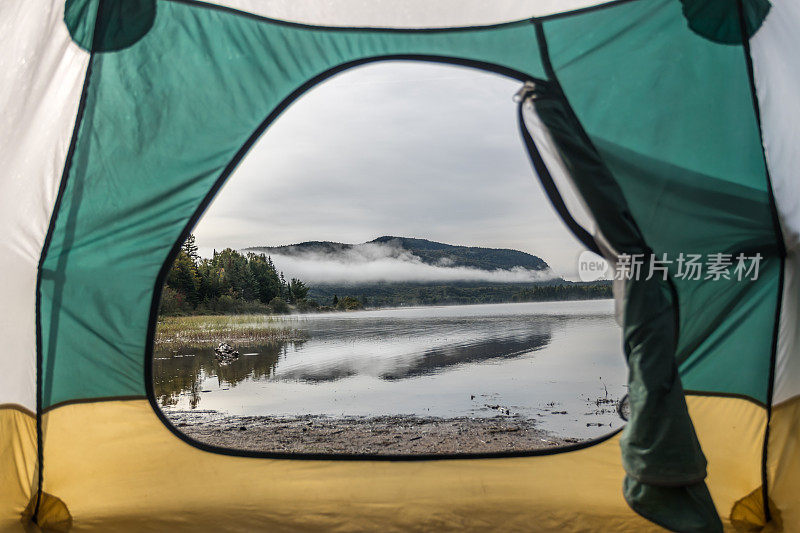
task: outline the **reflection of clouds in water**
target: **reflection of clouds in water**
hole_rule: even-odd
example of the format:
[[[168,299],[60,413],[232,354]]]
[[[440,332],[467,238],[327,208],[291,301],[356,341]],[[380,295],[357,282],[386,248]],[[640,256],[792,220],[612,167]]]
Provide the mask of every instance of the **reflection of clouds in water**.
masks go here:
[[[380,376],[383,380],[397,380],[435,373],[453,366],[471,363],[480,363],[500,359],[515,358],[545,347],[549,344],[551,337],[549,333],[535,333],[522,339],[516,338],[500,338],[465,346],[451,346],[427,351],[410,364],[400,365],[394,370]]]
[[[319,362],[293,365],[287,361],[286,370],[280,363],[273,379],[282,380],[292,380],[312,382],[331,381],[356,375],[369,375],[386,380],[398,380],[437,373],[458,365],[487,362],[498,359],[519,357],[546,346],[550,340],[549,332],[540,331],[521,336],[504,337],[500,336],[471,342],[446,343],[436,347],[419,351],[408,351],[407,345],[402,352],[389,357],[369,358],[369,347],[351,352],[349,357],[326,361],[324,365]]]
[[[501,405],[520,415],[534,418],[546,429],[561,435],[595,437],[609,430],[585,424],[618,422],[617,414],[595,415],[593,399],[624,396],[627,371],[622,353],[621,330],[614,322],[612,301],[584,301],[413,308],[378,310],[291,317],[292,324],[308,332],[311,338],[301,345],[236,346],[244,354],[258,351],[260,355],[244,355],[226,368],[216,365],[212,349],[191,351],[197,356],[154,361],[154,385],[159,402],[167,412],[196,408],[243,416],[293,416],[305,414],[335,417],[349,416],[408,415],[449,417],[460,416],[495,417],[498,411],[483,404]],[[569,416],[551,414],[552,409],[569,412]],[[542,409],[555,403],[557,408]],[[170,354],[156,353],[157,358]]]
[[[197,357],[179,357],[155,358],[155,386],[161,405],[174,405],[177,396],[184,392],[196,396],[199,385],[205,379],[216,378],[220,386],[233,386],[245,380],[316,383],[331,382],[355,376],[367,376],[388,381],[395,381],[440,373],[449,369],[469,364],[494,363],[500,360],[518,358],[545,347],[550,343],[553,330],[580,326],[580,322],[593,322],[606,319],[595,316],[553,315],[510,315],[497,317],[474,315],[420,319],[416,317],[392,318],[375,317],[374,312],[366,318],[354,320],[352,312],[340,317],[329,315],[298,321],[297,326],[305,330],[311,338],[307,342],[277,343],[247,348],[248,353],[227,365],[217,365],[211,348],[197,350]]]
[[[309,325],[310,342],[295,350],[289,350],[286,357],[280,360],[272,379],[286,381],[291,380],[316,382],[333,380],[356,375],[363,375],[388,380],[401,380],[405,378],[434,374],[459,365],[474,364],[506,358],[518,357],[546,346],[550,341],[552,329],[567,321],[581,320],[577,317],[514,315],[502,317],[475,316],[430,318],[425,320],[409,319],[365,319],[356,323],[351,320],[329,320]]]
[[[245,381],[257,383],[305,383],[312,386],[360,376],[385,382],[401,383],[412,378],[438,375],[450,370],[485,364],[495,365],[518,359],[548,346],[557,331],[569,331],[571,336],[600,325],[609,328],[611,303],[603,301],[484,305],[393,309],[291,317],[286,319],[309,335],[309,340],[301,342],[238,347],[244,354],[229,365],[221,366],[216,363],[212,348],[195,350],[195,357],[163,357],[170,354],[156,354],[154,362],[154,385],[159,403],[164,406],[175,405],[182,394],[188,394],[196,406],[201,386],[210,387],[208,380],[215,380],[215,388],[234,387]]]

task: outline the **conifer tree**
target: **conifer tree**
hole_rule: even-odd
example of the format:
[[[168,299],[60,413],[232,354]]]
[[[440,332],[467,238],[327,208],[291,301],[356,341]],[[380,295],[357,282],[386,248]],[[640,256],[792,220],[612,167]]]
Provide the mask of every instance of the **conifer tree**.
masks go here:
[[[186,254],[190,258],[196,263],[197,263],[199,259],[198,248],[195,241],[195,236],[192,234],[190,234],[182,245],[182,249]]]

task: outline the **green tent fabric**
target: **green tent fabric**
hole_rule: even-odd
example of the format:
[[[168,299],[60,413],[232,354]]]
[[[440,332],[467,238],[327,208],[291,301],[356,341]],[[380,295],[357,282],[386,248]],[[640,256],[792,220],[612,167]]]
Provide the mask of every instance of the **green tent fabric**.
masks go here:
[[[42,335],[44,350],[44,408],[80,397],[126,396],[144,394],[145,387],[140,358],[146,347],[155,277],[190,220],[196,220],[201,203],[205,205],[254,141],[290,101],[319,80],[348,65],[379,58],[421,56],[434,60],[486,64],[501,72],[534,78],[542,75],[535,36],[528,21],[493,28],[450,32],[356,31],[328,31],[287,24],[266,23],[258,19],[176,2],[161,2],[153,28],[133,47],[93,55],[83,118],[44,269],[42,288]],[[98,363],[92,355],[109,351],[116,355],[106,374],[84,371]],[[142,107],[139,98],[155,99],[159,105]],[[119,288],[118,280],[124,271],[128,284]],[[71,258],[80,249],[80,259]],[[87,309],[87,300],[97,304]]]

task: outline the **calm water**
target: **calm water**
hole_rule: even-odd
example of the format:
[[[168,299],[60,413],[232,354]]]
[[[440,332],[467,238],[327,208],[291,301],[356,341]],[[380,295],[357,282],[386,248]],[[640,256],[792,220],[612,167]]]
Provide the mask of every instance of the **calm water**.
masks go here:
[[[602,435],[622,424],[612,405],[597,405],[597,399],[620,399],[625,393],[626,370],[621,349],[621,331],[614,321],[612,300],[581,301],[410,308],[295,316],[285,319],[308,333],[307,341],[263,346],[236,346],[243,355],[229,366],[218,366],[211,349],[179,353],[155,353],[155,391],[165,411],[176,409],[200,409],[240,415],[278,415],[321,414],[330,416],[404,414],[447,417],[462,416],[486,417],[508,412],[540,419],[541,427],[564,436],[588,437]]]

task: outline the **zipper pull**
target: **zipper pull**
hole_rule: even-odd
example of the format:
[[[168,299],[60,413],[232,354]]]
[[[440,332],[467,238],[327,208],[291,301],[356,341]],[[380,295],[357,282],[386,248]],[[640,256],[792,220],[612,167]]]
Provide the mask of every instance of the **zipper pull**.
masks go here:
[[[535,100],[538,87],[535,82],[529,80],[525,82],[521,88],[515,94],[512,99],[516,103],[520,103],[527,99],[531,95]]]

